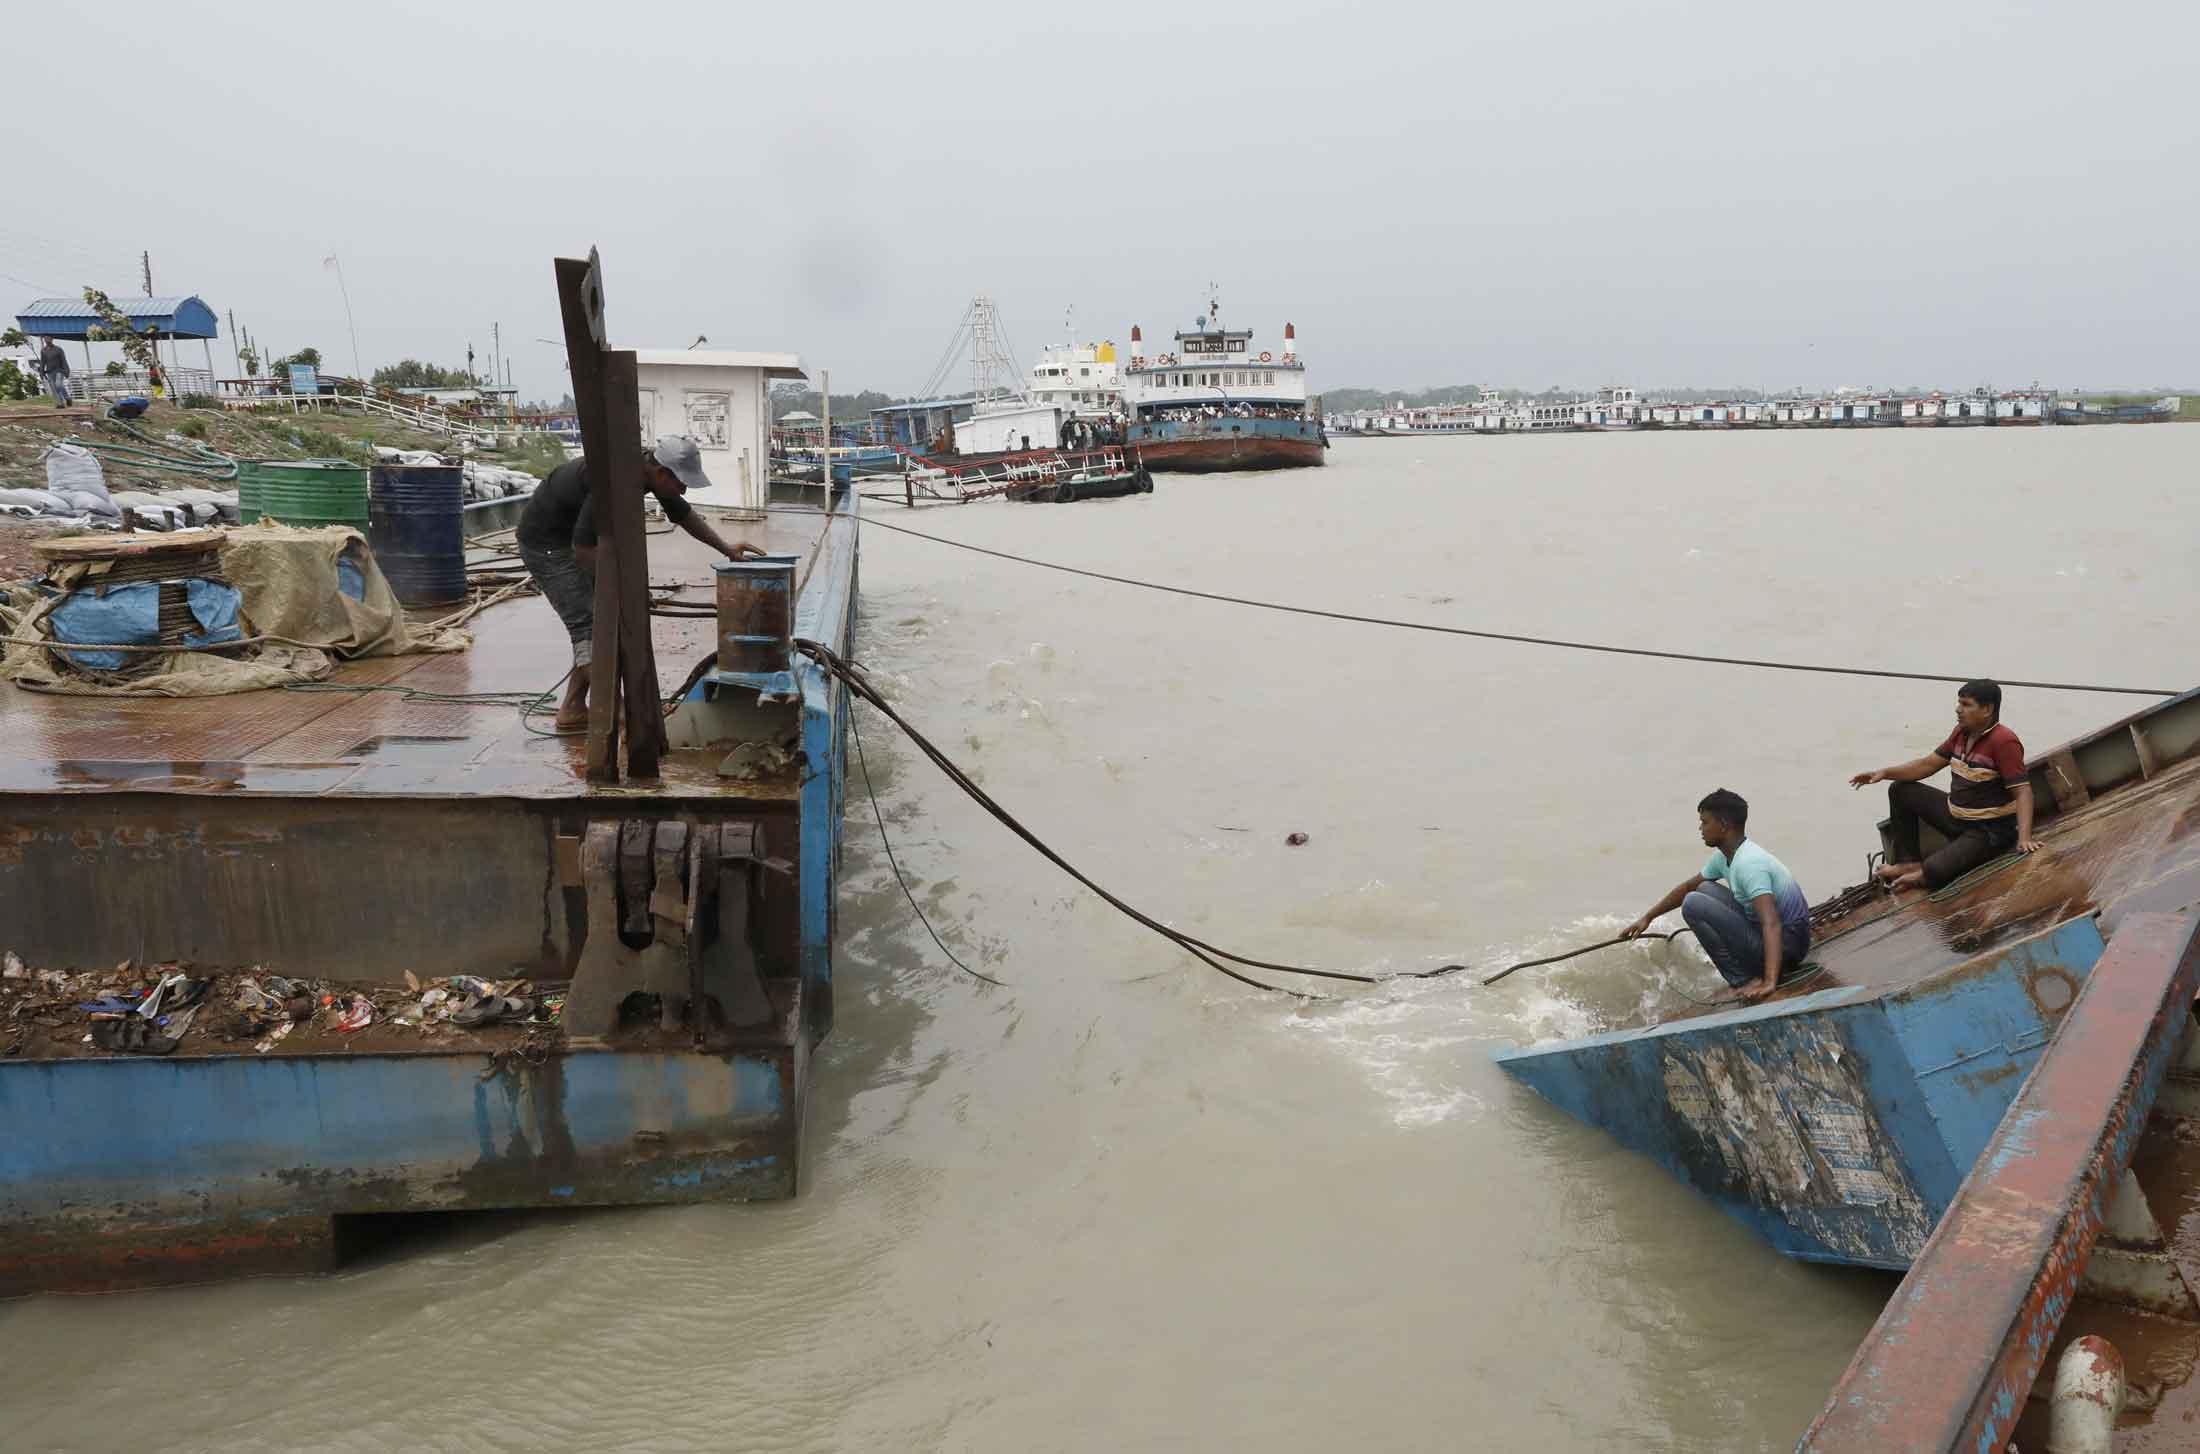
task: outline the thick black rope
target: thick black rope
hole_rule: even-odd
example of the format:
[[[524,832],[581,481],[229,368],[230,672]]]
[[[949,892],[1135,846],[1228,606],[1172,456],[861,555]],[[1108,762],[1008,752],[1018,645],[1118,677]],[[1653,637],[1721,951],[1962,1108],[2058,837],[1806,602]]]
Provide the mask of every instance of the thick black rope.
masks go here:
[[[864,524],[1005,560],[1082,577],[1215,602],[1345,622],[1535,646],[1672,661],[1843,676],[1961,684],[1977,676],[1900,671],[1721,656],[1551,638],[1356,614],[1209,592],[1061,564],[916,531],[866,515]],[[2005,687],[2173,698],[2180,690],[1996,678]]]
[[[937,947],[959,970],[983,982],[1005,988],[1004,982],[969,966],[947,946],[917,901],[898,862],[869,773],[855,714],[851,709],[849,723],[867,795],[873,810],[883,848],[890,866],[912,910]]]
[[[1374,975],[1273,962],[1239,955],[1160,922],[1104,888],[1039,839],[902,716],[882,696],[859,667],[816,642],[798,639],[794,645],[895,724],[928,759],[985,811],[1041,855],[1114,908],[1231,979],[1260,990],[1311,999],[1324,998],[1309,992],[1266,983],[1229,966],[1234,965],[1369,986],[1402,979],[1433,979],[1470,970],[1469,964],[1448,964],[1425,970]],[[1519,970],[1562,962],[1626,941],[1622,936],[1559,954],[1515,963],[1479,981],[1486,987]],[[943,951],[966,971],[990,983],[1001,983],[969,969],[947,949],[919,908],[918,915]],[[1639,938],[1668,940],[1690,931],[1683,929],[1665,933],[1646,933]],[[870,792],[869,776],[857,731],[858,760]],[[882,813],[878,820],[883,840],[885,834]],[[879,813],[875,794],[871,795],[875,815]],[[914,909],[917,902],[902,881]]]

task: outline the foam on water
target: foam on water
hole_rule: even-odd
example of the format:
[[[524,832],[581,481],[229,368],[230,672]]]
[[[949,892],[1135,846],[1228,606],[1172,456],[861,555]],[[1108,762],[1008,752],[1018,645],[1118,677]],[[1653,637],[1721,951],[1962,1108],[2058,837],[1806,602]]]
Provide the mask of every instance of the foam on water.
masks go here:
[[[1468,1087],[1469,1060],[1486,1058],[1504,1045],[1570,1039],[1645,1024],[1723,993],[1715,972],[1689,941],[1653,941],[1609,947],[1560,964],[1525,970],[1485,988],[1478,978],[1520,960],[1542,958],[1613,937],[1628,921],[1610,915],[1587,916],[1528,941],[1494,948],[1471,958],[1476,970],[1438,979],[1400,979],[1338,996],[1278,1020],[1279,1027],[1354,1062],[1389,1106],[1394,1125],[1411,1130],[1478,1116],[1490,1106],[1486,1098]],[[1373,965],[1366,972],[1409,971],[1420,966]]]

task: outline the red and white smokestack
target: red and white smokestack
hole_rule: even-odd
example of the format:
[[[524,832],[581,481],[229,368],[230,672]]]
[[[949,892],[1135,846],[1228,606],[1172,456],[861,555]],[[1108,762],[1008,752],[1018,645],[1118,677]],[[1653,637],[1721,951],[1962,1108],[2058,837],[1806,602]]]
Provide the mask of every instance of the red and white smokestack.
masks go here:
[[[1283,335],[1283,350],[1282,357],[1285,362],[1294,362],[1296,357],[1295,328],[1293,324],[1287,321]]]
[[[1143,367],[1144,362],[1142,355],[1142,335],[1139,327],[1135,323],[1130,333],[1130,359],[1131,367],[1135,369]]]

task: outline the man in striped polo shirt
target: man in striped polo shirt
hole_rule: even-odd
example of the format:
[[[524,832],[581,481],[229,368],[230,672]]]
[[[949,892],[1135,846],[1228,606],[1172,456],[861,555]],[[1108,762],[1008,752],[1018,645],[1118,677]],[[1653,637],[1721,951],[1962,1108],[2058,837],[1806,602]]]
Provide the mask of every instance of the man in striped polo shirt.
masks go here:
[[[1894,843],[1878,877],[1892,888],[1939,888],[2012,849],[2027,855],[2043,846],[2032,835],[2034,803],[2021,740],[2000,721],[2001,688],[1990,679],[1966,682],[1957,693],[1955,731],[1929,755],[1850,778],[1852,789],[1887,781]],[[1920,852],[1920,824],[1931,824],[1948,842],[1928,857]],[[1952,769],[1951,792],[1944,793],[1922,782],[1945,767]]]

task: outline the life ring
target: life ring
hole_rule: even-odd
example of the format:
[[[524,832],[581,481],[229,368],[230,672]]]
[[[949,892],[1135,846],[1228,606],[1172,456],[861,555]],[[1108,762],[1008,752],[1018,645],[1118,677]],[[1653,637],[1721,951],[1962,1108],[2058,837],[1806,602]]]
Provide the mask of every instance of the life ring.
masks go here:
[[[1263,351],[1259,356],[1259,361],[1265,364],[1272,361],[1271,353]]]

